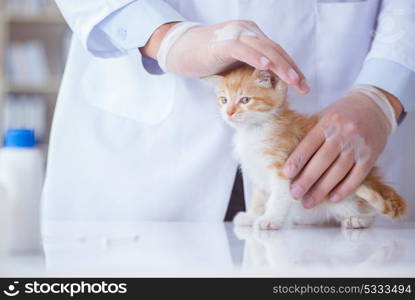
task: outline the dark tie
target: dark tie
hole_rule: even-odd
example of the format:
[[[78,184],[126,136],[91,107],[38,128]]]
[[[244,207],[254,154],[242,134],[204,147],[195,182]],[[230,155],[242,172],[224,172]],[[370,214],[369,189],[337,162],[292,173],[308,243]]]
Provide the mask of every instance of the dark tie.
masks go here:
[[[238,169],[235,178],[233,187],[226,214],[225,215],[225,221],[232,221],[232,220],[237,213],[237,212],[241,211],[245,211],[244,191],[243,184],[242,175],[239,169],[238,167]]]

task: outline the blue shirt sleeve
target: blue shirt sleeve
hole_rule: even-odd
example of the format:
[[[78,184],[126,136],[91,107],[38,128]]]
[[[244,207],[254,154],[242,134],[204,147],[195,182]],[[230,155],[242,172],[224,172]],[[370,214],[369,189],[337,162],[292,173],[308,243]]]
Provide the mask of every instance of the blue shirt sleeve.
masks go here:
[[[154,31],[160,26],[166,23],[185,20],[178,12],[162,0],[136,0],[119,9],[108,16],[98,24],[93,29],[88,40],[88,50],[92,52],[95,56],[102,57],[110,57],[126,55],[131,51],[138,51],[137,48],[144,46]]]
[[[393,61],[381,58],[371,58],[366,61],[355,83],[356,84],[365,84],[374,86],[382,89],[388,92],[398,98],[404,107],[404,110],[409,111],[415,110],[415,72],[400,64]]]

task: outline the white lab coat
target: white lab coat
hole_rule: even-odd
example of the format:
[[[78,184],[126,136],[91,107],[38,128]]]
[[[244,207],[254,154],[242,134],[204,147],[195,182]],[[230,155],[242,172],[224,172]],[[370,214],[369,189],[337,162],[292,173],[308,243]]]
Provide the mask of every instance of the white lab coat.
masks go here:
[[[43,216],[48,220],[65,219],[222,221],[225,213],[234,180],[237,164],[232,155],[232,131],[219,117],[212,90],[196,79],[186,79],[171,74],[153,75],[144,70],[138,50],[123,56],[103,59],[92,55],[86,48],[88,36],[94,25],[107,15],[131,1],[103,0],[86,1],[60,0],[58,4],[75,33],[72,43],[54,118],[50,143],[48,168],[43,197]],[[204,23],[213,23],[236,19],[249,19],[255,21],[268,36],[282,45],[302,69],[311,84],[312,91],[307,97],[291,93],[290,101],[293,107],[303,112],[316,112],[345,94],[355,81],[369,52],[380,6],[380,1],[324,1],[284,0],[222,1],[172,0],[167,2],[189,20]],[[382,159],[387,177],[398,183],[396,188],[408,198],[415,196],[411,182],[415,176],[415,143],[413,139],[414,116],[410,115],[392,139]],[[415,64],[415,56],[407,63],[409,68]],[[380,45],[373,55],[382,55]]]

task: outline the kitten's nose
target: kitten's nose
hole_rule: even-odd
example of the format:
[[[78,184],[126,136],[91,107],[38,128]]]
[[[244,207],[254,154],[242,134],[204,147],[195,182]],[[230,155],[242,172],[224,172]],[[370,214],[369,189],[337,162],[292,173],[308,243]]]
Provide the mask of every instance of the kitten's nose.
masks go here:
[[[227,110],[227,114],[230,118],[235,112],[235,110],[233,109],[229,109],[231,110]]]

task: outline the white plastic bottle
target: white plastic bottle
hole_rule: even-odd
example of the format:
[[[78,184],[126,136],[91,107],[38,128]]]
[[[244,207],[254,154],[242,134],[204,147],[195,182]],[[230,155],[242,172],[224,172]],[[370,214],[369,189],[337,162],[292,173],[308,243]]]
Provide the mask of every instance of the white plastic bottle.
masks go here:
[[[40,233],[40,201],[44,175],[44,161],[42,153],[36,146],[35,135],[33,130],[21,129],[10,129],[5,134],[3,147],[0,152],[0,183],[4,188],[8,196],[10,204],[10,236],[8,250],[14,252],[37,250],[41,246]]]
[[[8,250],[9,246],[10,230],[10,219],[11,221],[10,214],[10,200],[8,195],[4,187],[0,184],[0,258],[6,254]]]

